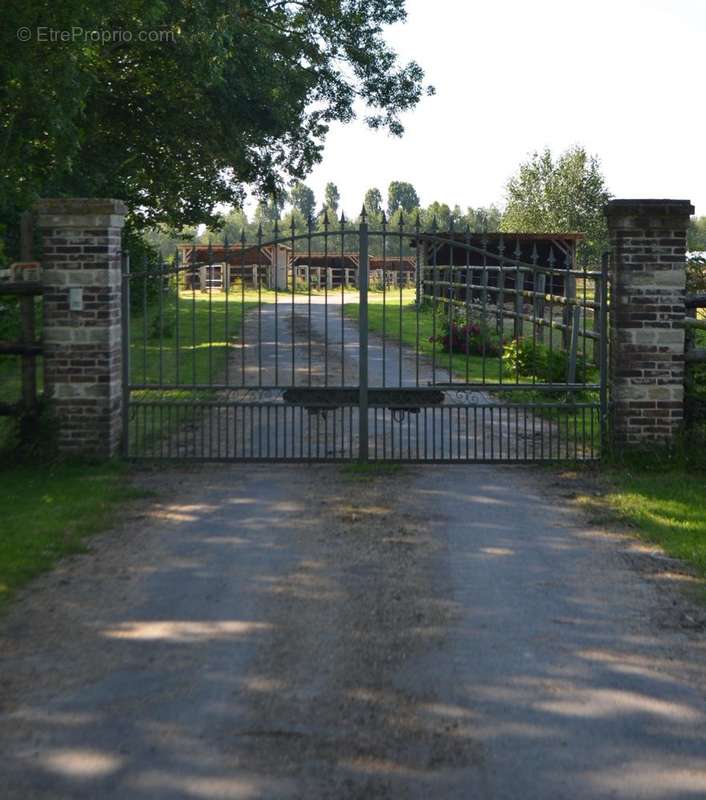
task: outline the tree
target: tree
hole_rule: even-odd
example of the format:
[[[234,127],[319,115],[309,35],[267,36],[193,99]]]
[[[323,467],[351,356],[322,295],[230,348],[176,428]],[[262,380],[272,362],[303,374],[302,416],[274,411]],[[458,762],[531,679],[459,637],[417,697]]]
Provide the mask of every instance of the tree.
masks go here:
[[[496,205],[492,204],[486,207],[481,206],[475,209],[469,207],[464,218],[472,232],[494,232],[499,231],[503,213]]]
[[[688,231],[688,250],[691,252],[702,252],[706,251],[706,215],[699,217],[695,217],[691,219]]]
[[[382,195],[378,188],[373,187],[366,192],[363,205],[368,216],[372,219],[376,219],[380,216],[382,209]]]
[[[422,216],[423,226],[429,229],[434,221],[438,231],[448,231],[451,226],[452,215],[450,207],[445,203],[441,203],[434,201],[423,211]]]
[[[527,162],[521,164],[517,172],[506,185],[507,203],[500,227],[505,231],[530,232],[582,232],[587,238],[580,246],[581,253],[592,260],[598,260],[607,243],[607,229],[603,209],[611,196],[606,187],[597,157],[587,154],[583,147],[575,146],[562,153],[555,161],[548,147],[541,153],[535,152]]]
[[[249,0],[245,2],[175,0],[148,4],[117,0],[108,6],[95,0],[72,0],[52,5],[52,29],[125,32],[117,40],[103,41],[78,36],[66,42],[38,41],[37,26],[46,25],[46,0],[5,0],[0,38],[0,223],[13,219],[39,195],[117,196],[128,203],[132,226],[145,227],[162,223],[176,229],[201,222],[215,222],[217,204],[240,205],[244,199],[244,184],[256,185],[266,197],[287,177],[302,178],[321,158],[323,143],[331,122],[353,120],[357,107],[364,107],[367,125],[401,135],[400,115],[417,104],[424,91],[422,69],[415,63],[400,64],[382,34],[388,25],[405,19],[404,0],[359,0],[349,3],[309,0],[306,4]],[[16,32],[27,26],[31,40],[21,42]],[[140,36],[149,30],[159,35],[154,38]]]
[[[324,208],[327,209],[335,215],[338,209],[340,198],[340,194],[336,185],[332,182],[328,182],[325,187],[324,194]]]
[[[414,208],[418,207],[420,202],[416,191],[411,183],[406,182],[392,181],[388,187],[388,214],[391,215],[400,208],[407,214],[411,212]]]
[[[296,181],[289,193],[289,198],[292,205],[306,221],[314,215],[316,202],[313,190],[301,181]]]

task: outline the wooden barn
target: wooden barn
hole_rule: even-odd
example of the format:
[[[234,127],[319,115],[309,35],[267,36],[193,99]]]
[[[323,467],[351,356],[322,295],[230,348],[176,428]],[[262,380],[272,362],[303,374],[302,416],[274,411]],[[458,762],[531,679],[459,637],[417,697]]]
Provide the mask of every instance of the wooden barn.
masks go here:
[[[567,285],[565,273],[567,268],[575,269],[577,245],[585,237],[580,233],[469,233],[424,233],[411,237],[410,244],[419,254],[420,265],[424,273],[425,290],[428,283],[434,280],[433,273],[436,269],[436,280],[463,284],[467,282],[474,287],[487,286],[491,297],[495,297],[499,288],[514,290],[517,274],[516,265],[519,261],[524,291],[535,291],[535,277],[541,275],[545,291],[552,294],[564,294]]]
[[[283,244],[258,246],[254,245],[237,246],[184,244],[179,246],[179,262],[182,269],[184,288],[205,291],[209,289],[221,290],[237,281],[254,286],[260,285],[282,289],[287,288],[287,276],[290,265],[290,248]]]

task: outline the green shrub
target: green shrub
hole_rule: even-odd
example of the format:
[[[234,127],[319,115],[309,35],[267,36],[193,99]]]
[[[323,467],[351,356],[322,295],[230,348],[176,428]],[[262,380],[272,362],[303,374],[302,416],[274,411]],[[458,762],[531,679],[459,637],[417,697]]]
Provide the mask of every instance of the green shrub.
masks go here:
[[[541,383],[566,383],[569,373],[569,355],[565,350],[551,349],[542,343],[520,337],[504,345],[502,359],[510,372],[527,377],[533,377]],[[585,381],[587,372],[587,363],[583,354],[577,354],[575,382],[581,383]]]

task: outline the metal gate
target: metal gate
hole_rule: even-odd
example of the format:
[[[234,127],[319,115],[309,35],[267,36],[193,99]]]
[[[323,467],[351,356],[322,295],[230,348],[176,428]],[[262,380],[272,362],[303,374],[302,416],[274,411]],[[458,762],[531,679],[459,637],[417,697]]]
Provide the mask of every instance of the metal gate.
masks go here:
[[[265,241],[260,231],[255,242],[185,244],[157,263],[123,264],[124,453],[128,458],[259,461],[507,462],[596,459],[600,454],[607,427],[607,269],[576,266],[577,235],[479,233],[425,230],[418,224],[369,224],[364,215],[356,226],[341,222],[280,233]]]

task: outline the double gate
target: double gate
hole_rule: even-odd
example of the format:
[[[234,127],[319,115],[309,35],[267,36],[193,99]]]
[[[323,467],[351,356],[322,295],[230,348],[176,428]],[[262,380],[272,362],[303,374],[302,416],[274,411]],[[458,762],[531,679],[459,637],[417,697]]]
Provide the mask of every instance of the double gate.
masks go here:
[[[256,241],[182,246],[167,259],[135,265],[123,260],[124,453],[128,458],[257,461],[374,461],[457,462],[582,460],[598,458],[607,432],[607,265],[593,268],[576,266],[576,236],[440,232],[380,224],[371,229],[364,217],[359,225],[324,225]]]

